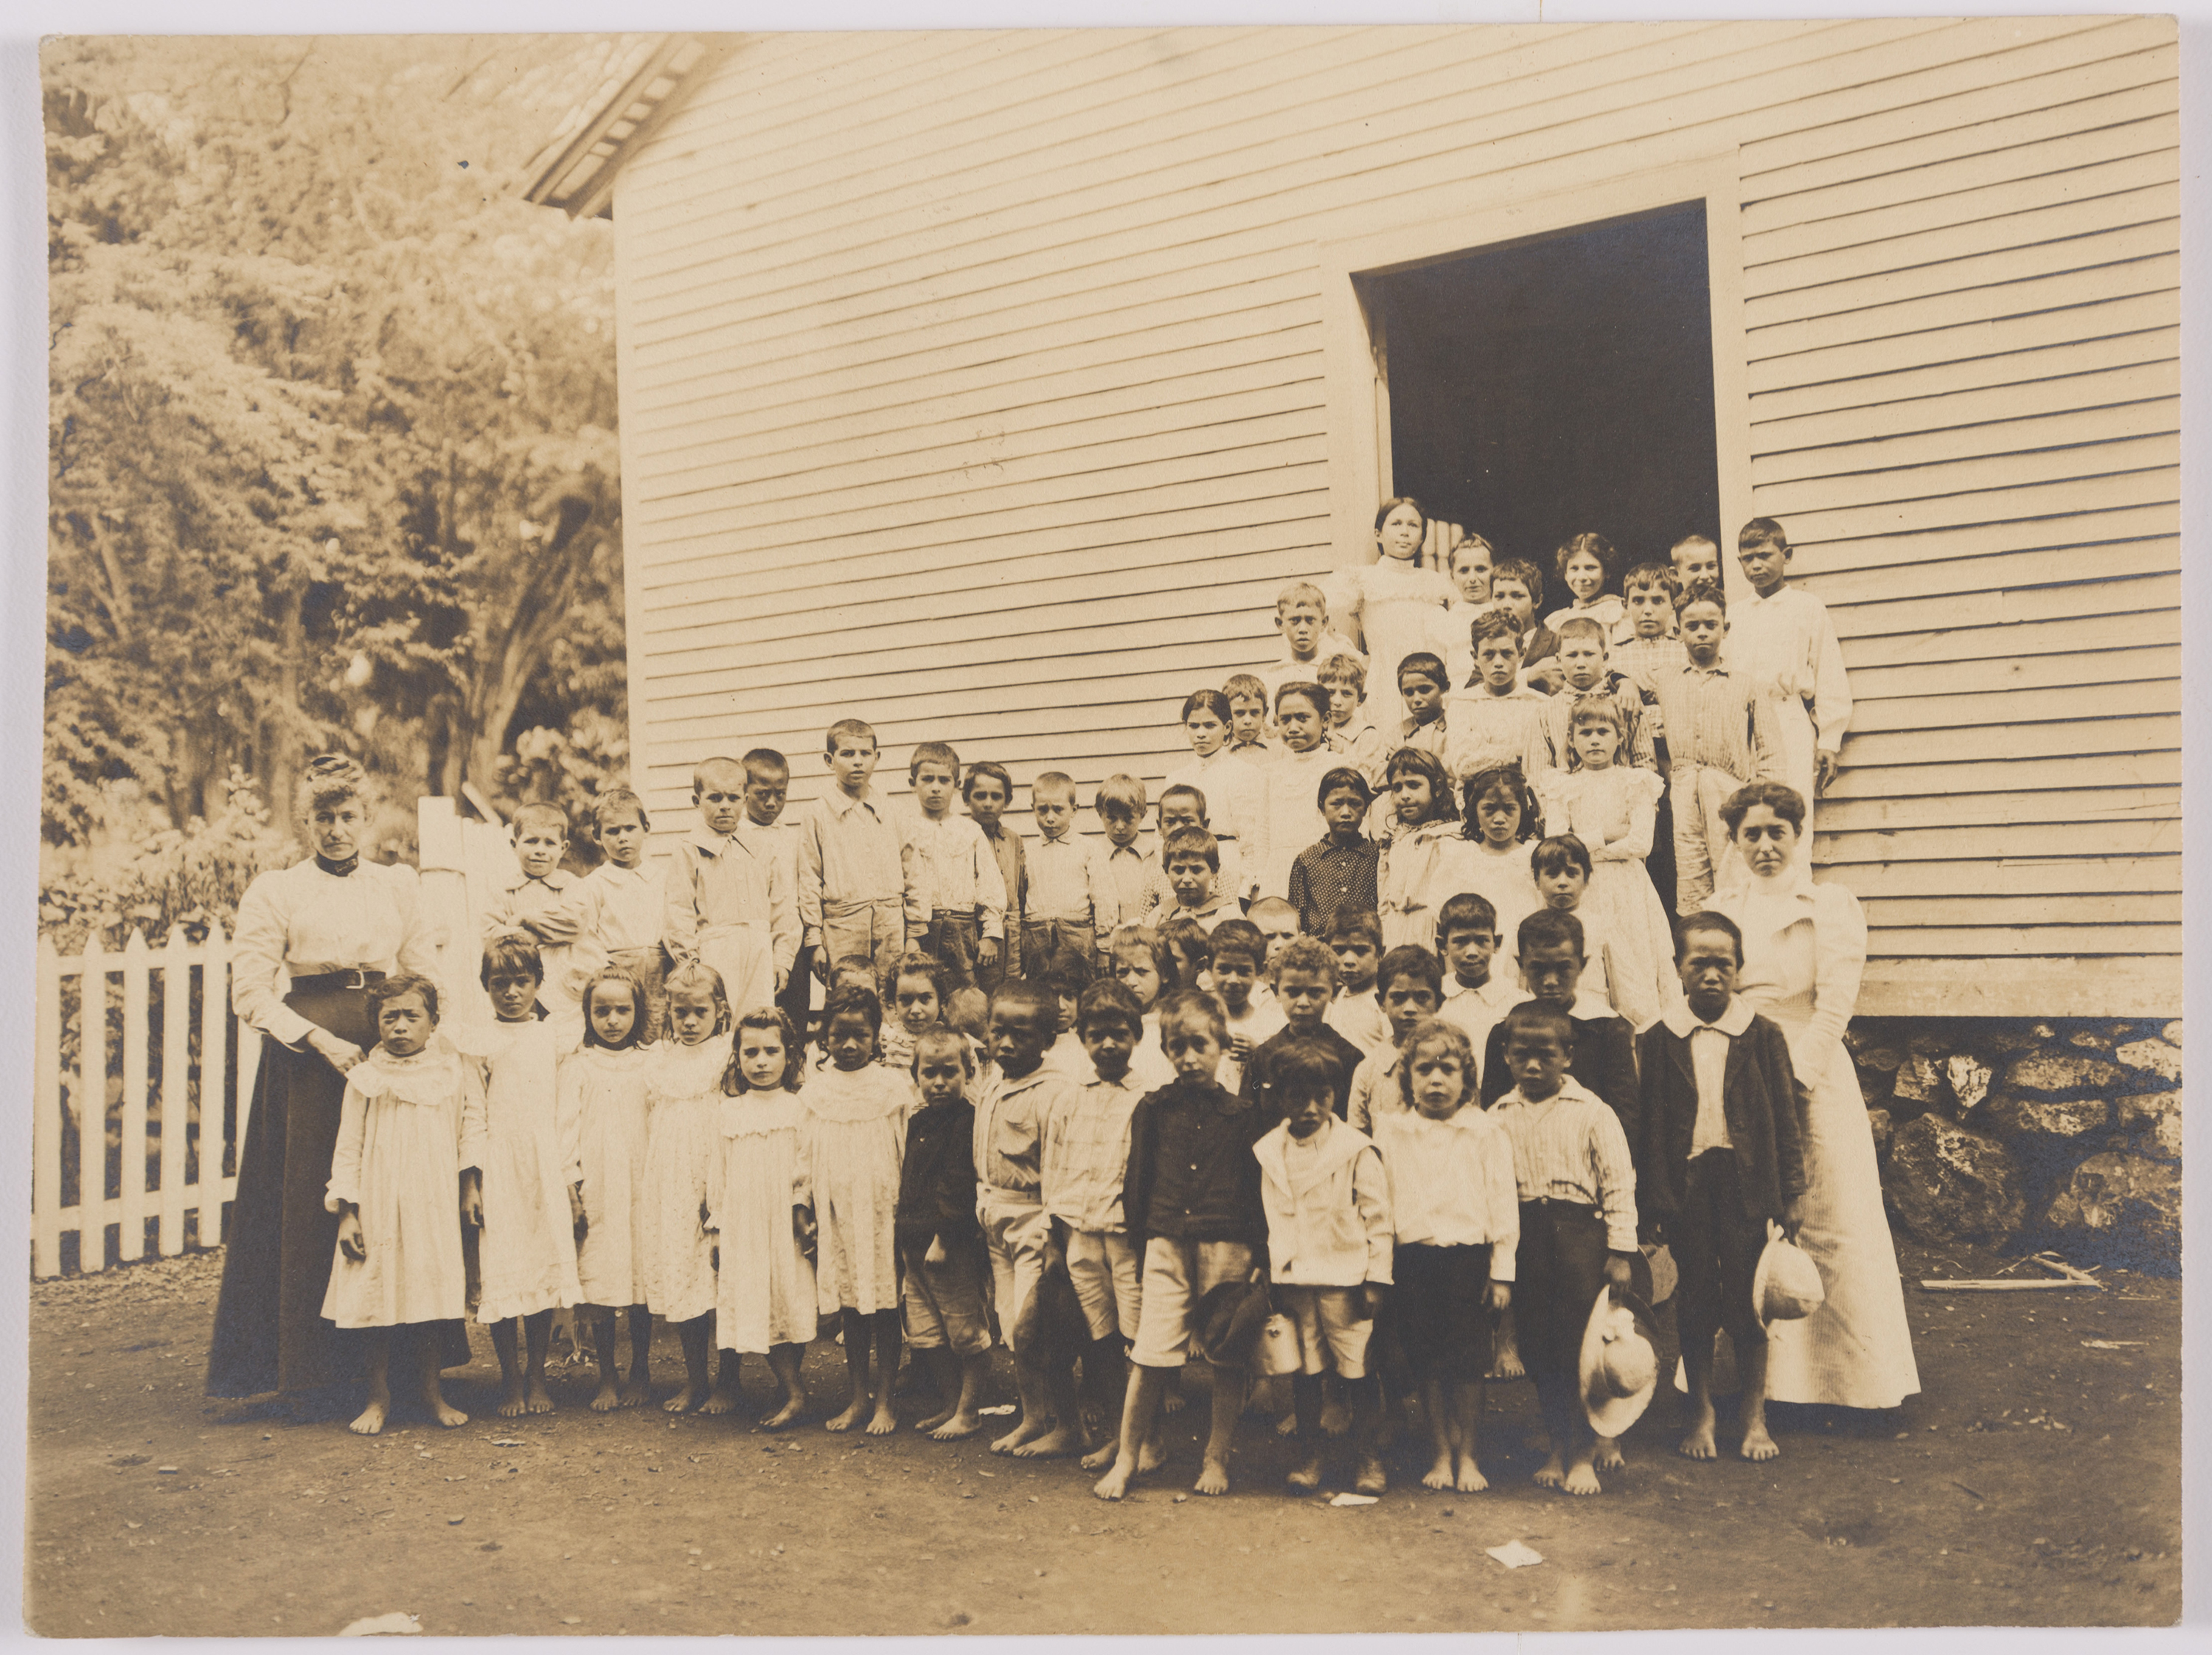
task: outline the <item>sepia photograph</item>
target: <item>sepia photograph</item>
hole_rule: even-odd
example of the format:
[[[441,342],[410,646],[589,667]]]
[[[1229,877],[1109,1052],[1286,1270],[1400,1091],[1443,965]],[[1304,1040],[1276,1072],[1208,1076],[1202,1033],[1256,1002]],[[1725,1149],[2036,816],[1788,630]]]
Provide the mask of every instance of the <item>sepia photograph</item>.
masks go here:
[[[45,220],[45,581],[34,945],[24,924],[19,1130],[29,1167],[23,1623],[39,1637],[1472,1634],[2175,1625],[2184,1615],[2182,22],[2112,14],[1711,21],[1317,23],[440,33],[56,33],[37,46]]]

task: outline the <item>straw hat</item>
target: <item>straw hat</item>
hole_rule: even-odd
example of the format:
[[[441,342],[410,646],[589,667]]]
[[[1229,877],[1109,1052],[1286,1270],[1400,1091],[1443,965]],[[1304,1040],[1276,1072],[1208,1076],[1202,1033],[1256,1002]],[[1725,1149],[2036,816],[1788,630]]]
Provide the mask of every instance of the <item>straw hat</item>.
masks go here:
[[[1642,1415],[1656,1389],[1656,1325],[1649,1306],[1633,1293],[1623,1292],[1616,1303],[1609,1288],[1601,1288],[1595,1301],[1579,1351],[1577,1384],[1583,1408],[1593,1430],[1601,1437],[1619,1437]]]
[[[1817,1266],[1808,1254],[1782,1235],[1778,1226],[1769,1223],[1769,1238],[1756,1265],[1752,1287],[1753,1303],[1762,1323],[1804,1318],[1825,1302],[1825,1290]]]

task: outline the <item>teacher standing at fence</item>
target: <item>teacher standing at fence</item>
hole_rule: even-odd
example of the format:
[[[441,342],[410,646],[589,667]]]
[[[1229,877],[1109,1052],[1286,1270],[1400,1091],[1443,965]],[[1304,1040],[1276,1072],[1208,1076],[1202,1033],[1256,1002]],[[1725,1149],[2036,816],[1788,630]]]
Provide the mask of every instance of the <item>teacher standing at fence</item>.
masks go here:
[[[240,902],[233,952],[233,1009],[264,1036],[261,1065],[241,1151],[207,1377],[207,1395],[229,1397],[300,1390],[359,1377],[363,1368],[357,1333],[341,1332],[320,1315],[333,1260],[338,1218],[324,1207],[347,1074],[377,1042],[367,991],[391,972],[435,974],[438,958],[422,910],[416,870],[362,861],[358,848],[367,828],[364,770],[352,758],[333,754],[313,760],[300,786],[297,806],[312,858],[256,878]],[[445,1323],[448,1365],[466,1360],[465,1328]],[[204,1153],[216,1153],[220,1136],[211,1129],[203,1139]]]

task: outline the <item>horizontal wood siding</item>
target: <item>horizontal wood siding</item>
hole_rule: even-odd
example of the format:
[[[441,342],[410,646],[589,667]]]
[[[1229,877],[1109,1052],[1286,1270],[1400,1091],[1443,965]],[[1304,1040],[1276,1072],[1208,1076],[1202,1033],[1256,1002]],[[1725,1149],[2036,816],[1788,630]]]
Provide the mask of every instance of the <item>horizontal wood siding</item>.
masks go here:
[[[823,786],[822,732],[845,715],[876,724],[892,792],[920,739],[1006,763],[1018,783],[1065,768],[1084,789],[1122,770],[1156,785],[1184,751],[1173,719],[1184,694],[1273,657],[1272,601],[1281,585],[1364,558],[1367,546],[1331,545],[1320,240],[1345,214],[1477,184],[1511,198],[1739,152],[1753,496],[1725,508],[1784,517],[1802,579],[1833,606],[1862,706],[1816,853],[1868,900],[1876,954],[1946,972],[1978,950],[2025,983],[2023,959],[2179,951],[2178,80],[2169,23],[2094,17],[1468,28],[1158,29],[749,36],[625,166],[616,192],[635,780],[674,829],[697,758],[765,744],[792,758],[795,801]]]

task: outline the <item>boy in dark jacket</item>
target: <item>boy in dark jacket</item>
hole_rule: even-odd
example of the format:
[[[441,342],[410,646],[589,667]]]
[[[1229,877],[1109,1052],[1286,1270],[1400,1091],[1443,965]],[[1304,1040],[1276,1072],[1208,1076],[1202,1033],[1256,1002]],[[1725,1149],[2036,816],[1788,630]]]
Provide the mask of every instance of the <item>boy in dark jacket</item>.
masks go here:
[[[1749,1461],[1770,1460],[1779,1452],[1765,1424],[1766,1336],[1751,1288],[1770,1219],[1796,1228],[1786,1216],[1806,1187],[1800,1127],[1806,1104],[1782,1031],[1736,995],[1743,945],[1739,928],[1725,916],[1701,911],[1680,922],[1675,958],[1686,999],[1638,1038],[1642,1074],[1641,1129],[1632,1137],[1639,1208],[1653,1232],[1668,1243],[1679,1271],[1678,1310],[1692,1421],[1679,1451],[1697,1460],[1715,1458],[1715,1414],[1711,1389],[1717,1328],[1729,1331],[1742,1383],[1741,1455]]]
[[[1266,1222],[1255,1144],[1274,1123],[1261,1110],[1231,1093],[1215,1077],[1228,1042],[1225,1016],[1217,999],[1187,989],[1167,996],[1159,1010],[1160,1038],[1177,1078],[1139,1102],[1132,1116],[1130,1151],[1122,1196],[1124,1222],[1142,1262],[1139,1317],[1116,1458],[1093,1488],[1102,1500],[1120,1500],[1133,1474],[1157,1463],[1145,1452],[1168,1379],[1185,1361],[1196,1311],[1206,1292],[1221,1283],[1248,1281],[1265,1268]],[[1211,1429],[1195,1492],[1216,1495],[1227,1492],[1227,1461],[1245,1390],[1242,1372],[1217,1369],[1212,1387]]]
[[[1521,921],[1516,937],[1522,983],[1529,999],[1553,1005],[1568,1014],[1574,1036],[1567,1076],[1595,1094],[1615,1112],[1632,1145],[1637,1141],[1638,1086],[1634,1027],[1599,996],[1581,993],[1585,942],[1582,923],[1572,913],[1540,908]],[[1515,1080],[1504,1057],[1504,1034],[1502,1019],[1490,1031],[1481,1064],[1480,1097],[1486,1110],[1512,1088]]]
[[[978,1409],[991,1342],[982,1287],[988,1270],[976,1207],[976,1178],[973,1151],[975,1110],[963,1093],[975,1072],[972,1048],[966,1037],[940,1025],[917,1034],[912,1068],[922,1104],[908,1121],[894,1220],[895,1238],[903,1269],[902,1299],[908,1345],[931,1371],[938,1386],[940,1409],[916,1427],[945,1441],[974,1435],[981,1427]]]

